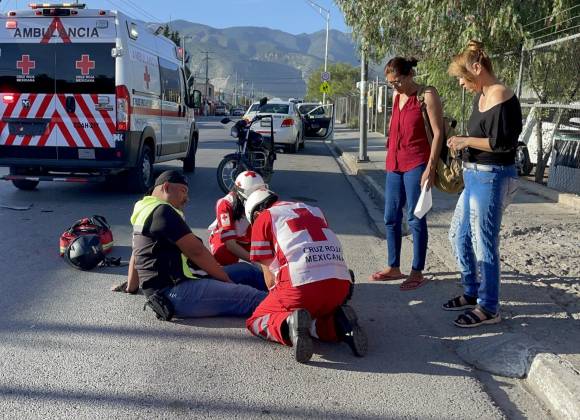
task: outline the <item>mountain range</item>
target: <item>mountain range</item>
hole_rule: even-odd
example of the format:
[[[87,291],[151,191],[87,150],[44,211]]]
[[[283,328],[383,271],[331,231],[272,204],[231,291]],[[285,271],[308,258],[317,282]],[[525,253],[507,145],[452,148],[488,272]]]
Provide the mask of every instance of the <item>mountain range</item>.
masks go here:
[[[239,94],[243,80],[244,93],[249,94],[253,87],[256,98],[260,95],[301,98],[305,95],[307,81],[312,72],[324,64],[325,41],[326,31],[321,31],[310,34],[301,34],[295,35],[281,31],[262,27],[233,27],[221,29],[182,20],[170,22],[170,28],[185,37],[185,46],[191,57],[190,66],[195,74],[196,80],[205,82],[206,62],[206,51],[208,51],[208,76],[215,87],[229,95],[233,92],[237,77]],[[328,63],[340,62],[347,63],[355,66],[359,65],[357,49],[350,34],[332,29],[329,33]]]

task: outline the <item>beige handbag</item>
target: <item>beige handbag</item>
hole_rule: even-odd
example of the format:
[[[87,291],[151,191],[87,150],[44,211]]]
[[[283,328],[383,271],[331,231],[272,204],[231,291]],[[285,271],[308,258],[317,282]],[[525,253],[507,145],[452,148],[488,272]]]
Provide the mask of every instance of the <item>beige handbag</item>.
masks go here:
[[[435,186],[441,191],[452,194],[457,194],[464,188],[462,164],[457,152],[447,147],[447,139],[451,137],[455,134],[456,120],[449,117],[444,117],[443,120],[443,144],[436,168]],[[427,87],[422,85],[417,92],[417,97],[421,105],[421,110],[429,143],[432,144],[433,138],[433,133],[424,100],[424,94]]]

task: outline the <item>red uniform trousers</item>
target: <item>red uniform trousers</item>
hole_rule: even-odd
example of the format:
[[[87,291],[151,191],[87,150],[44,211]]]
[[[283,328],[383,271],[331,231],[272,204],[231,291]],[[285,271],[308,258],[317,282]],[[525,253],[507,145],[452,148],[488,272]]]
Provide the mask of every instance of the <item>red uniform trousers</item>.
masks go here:
[[[291,342],[282,337],[282,325],[295,309],[306,309],[315,321],[316,337],[323,341],[338,341],[334,320],[334,314],[337,308],[343,304],[349,292],[350,282],[345,280],[329,279],[295,287],[288,282],[278,284],[258,306],[250,318],[246,321],[246,325],[250,332],[258,337],[291,346]]]

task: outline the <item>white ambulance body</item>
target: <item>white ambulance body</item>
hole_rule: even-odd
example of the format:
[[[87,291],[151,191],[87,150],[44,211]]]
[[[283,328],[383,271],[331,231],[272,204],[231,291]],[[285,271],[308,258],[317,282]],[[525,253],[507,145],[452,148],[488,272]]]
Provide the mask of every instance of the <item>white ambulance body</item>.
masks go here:
[[[200,93],[189,88],[176,45],[166,38],[155,34],[142,22],[115,11],[85,9],[76,5],[31,5],[31,10],[11,11],[0,17],[0,166],[10,167],[10,175],[3,178],[11,181],[20,189],[34,189],[40,180],[100,181],[106,176],[127,170],[131,190],[143,192],[153,183],[153,163],[181,159],[186,172],[194,171],[198,138],[193,109],[199,101]]]

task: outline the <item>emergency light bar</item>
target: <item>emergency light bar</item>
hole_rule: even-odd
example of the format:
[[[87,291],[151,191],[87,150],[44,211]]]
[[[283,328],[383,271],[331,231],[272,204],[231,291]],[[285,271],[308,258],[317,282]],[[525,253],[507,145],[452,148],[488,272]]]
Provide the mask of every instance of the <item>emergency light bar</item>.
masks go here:
[[[47,8],[57,9],[68,8],[85,9],[86,5],[87,4],[67,3],[55,4],[45,3],[41,4],[37,3],[33,3],[28,5],[32,10],[36,9]]]

